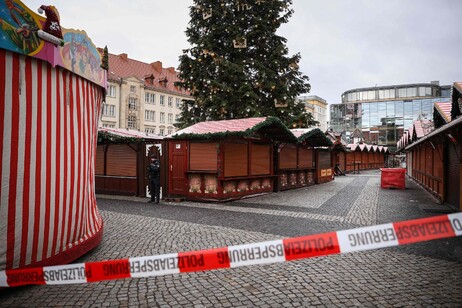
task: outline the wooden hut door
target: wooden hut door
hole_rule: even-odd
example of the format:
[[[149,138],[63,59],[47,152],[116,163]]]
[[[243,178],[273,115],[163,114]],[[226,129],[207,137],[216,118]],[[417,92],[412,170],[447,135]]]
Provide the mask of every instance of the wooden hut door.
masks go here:
[[[169,194],[174,195],[186,195],[186,171],[187,166],[186,162],[187,154],[186,141],[170,141],[169,144],[169,164],[168,168],[169,180]]]

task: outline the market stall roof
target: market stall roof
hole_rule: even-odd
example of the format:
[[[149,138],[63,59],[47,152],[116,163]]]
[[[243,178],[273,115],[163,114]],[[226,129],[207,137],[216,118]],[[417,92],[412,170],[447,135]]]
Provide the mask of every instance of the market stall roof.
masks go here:
[[[424,137],[413,143],[408,145],[405,149],[405,151],[409,151],[412,148],[426,141],[431,140],[431,138],[433,138],[446,133],[452,129],[462,126],[462,116],[461,116],[447,124],[433,131]]]
[[[260,117],[256,118],[250,118],[215,121],[208,121],[197,123],[191,126],[181,130],[168,136],[169,138],[178,139],[220,139],[234,137],[265,137],[273,140],[287,142],[297,142],[296,138],[282,122],[278,118],[272,117]]]
[[[349,148],[351,152],[356,151],[357,147],[359,150],[359,145],[357,144],[349,144],[348,143],[347,148]]]
[[[436,102],[434,105],[435,108],[441,116],[445,121],[447,123],[449,123],[451,120],[451,102]]]
[[[108,128],[104,127],[98,127],[98,143],[128,143],[126,142],[134,143],[146,141],[157,140],[161,140],[165,137],[129,129]]]
[[[462,82],[454,82],[454,85],[453,83],[454,88],[458,90],[458,91],[462,93]]]
[[[332,141],[327,137],[327,135],[318,128],[308,128],[304,129],[291,129],[292,134],[298,139],[298,143],[303,143],[309,146],[314,147],[329,147],[333,145]]]
[[[369,151],[375,152],[377,151],[381,153],[388,153],[389,151],[388,147],[379,145],[358,144],[357,144],[348,144],[347,147],[348,148],[352,151],[356,151],[357,150],[361,152],[371,152]]]
[[[433,124],[433,122],[429,120],[424,119],[422,120],[417,120],[413,122],[413,130],[415,134],[417,139],[419,139],[423,137],[432,131],[434,127]]]

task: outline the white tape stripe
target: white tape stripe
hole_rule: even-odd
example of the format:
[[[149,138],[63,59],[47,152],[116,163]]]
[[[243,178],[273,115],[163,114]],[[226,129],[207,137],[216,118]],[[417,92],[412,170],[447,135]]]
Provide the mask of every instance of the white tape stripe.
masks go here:
[[[168,254],[153,256],[149,256],[129,258],[131,277],[144,277],[159,276],[171,274],[176,274],[180,273],[178,266],[178,253]]]
[[[462,211],[461,213],[449,214],[448,217],[450,221],[456,235],[457,236],[461,236],[462,234]]]
[[[386,247],[397,246],[399,243],[392,223],[347,230],[338,231],[337,234],[341,253],[376,249]]]
[[[276,240],[272,241],[265,242],[231,246],[228,249],[228,253],[230,261],[231,268],[242,266],[280,262],[286,262],[285,258],[282,240]]]
[[[51,285],[57,285],[79,283],[86,283],[85,264],[81,263],[75,264],[56,266],[43,267],[45,283]]]
[[[4,271],[0,271],[0,287],[8,287],[9,285],[8,286],[7,281],[6,272]]]

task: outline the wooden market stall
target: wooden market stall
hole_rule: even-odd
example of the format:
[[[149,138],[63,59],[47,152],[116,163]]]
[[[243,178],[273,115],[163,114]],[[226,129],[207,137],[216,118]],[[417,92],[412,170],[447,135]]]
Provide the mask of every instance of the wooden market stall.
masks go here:
[[[42,266],[68,263],[80,257],[100,243],[103,232],[103,221],[97,207],[94,186],[94,159],[96,151],[97,124],[106,89],[106,63],[84,31],[65,29],[60,27],[57,10],[50,6],[41,6],[48,18],[37,14],[18,0],[0,2],[1,37],[0,45],[0,144],[2,149],[0,195],[1,202],[0,213],[0,270]],[[0,287],[7,280],[3,276],[0,280]]]
[[[278,191],[283,190],[313,185],[319,183],[319,179],[326,180],[319,175],[317,166],[319,161],[323,162],[329,154],[315,150],[321,147],[328,147],[333,144],[322,131],[316,127],[312,129],[292,129],[291,131],[297,138],[297,143],[280,143],[276,145],[275,158],[275,174],[277,175],[274,187],[274,191]],[[324,173],[324,177],[326,177],[327,169]]]
[[[296,138],[279,119],[271,117],[261,117],[231,120],[201,122],[177,132],[166,139],[168,147],[168,189],[167,194],[169,198],[181,197],[191,200],[226,201],[273,191],[274,170],[273,165],[273,145],[275,141],[283,142],[296,143]]]
[[[155,135],[144,133],[134,130],[107,128],[100,127],[98,133],[98,142],[95,165],[95,184],[96,194],[126,195],[143,197],[150,196],[148,189],[147,168],[151,155],[155,155],[159,160],[161,164],[161,188],[165,187],[166,177],[166,168],[165,157],[163,153],[164,144],[163,137]]]
[[[330,148],[333,144],[324,132],[317,128],[309,128],[307,129],[295,129],[291,130],[298,139],[301,148],[306,150],[306,152],[311,150],[314,160],[313,166],[315,169],[313,177],[316,184],[327,182],[333,180],[334,171],[333,170],[334,166],[332,165]]]
[[[452,98],[451,111],[449,115],[437,114],[442,110],[435,109],[434,119],[436,129],[420,138],[416,138],[416,135],[408,141],[409,143],[404,150],[406,153],[408,169],[408,175],[410,176],[423,186],[442,202],[450,205],[461,212],[462,208],[462,98],[462,83],[454,83],[452,94]]]
[[[389,151],[387,147],[373,145],[369,145],[362,143],[358,144],[350,144],[346,147],[350,150],[346,154],[346,171],[356,173],[360,171],[360,170],[377,169],[384,167],[385,165],[386,158],[389,153]]]
[[[341,135],[333,132],[334,131],[327,131],[326,136],[330,139],[333,144],[331,148],[331,164],[334,168],[334,175],[345,175],[346,169],[346,154],[350,150],[346,147],[347,143],[342,140]]]
[[[346,171],[348,172],[352,172],[356,173],[360,170],[361,154],[361,150],[359,146],[359,144],[350,144],[346,146],[349,150],[350,151],[346,153]]]

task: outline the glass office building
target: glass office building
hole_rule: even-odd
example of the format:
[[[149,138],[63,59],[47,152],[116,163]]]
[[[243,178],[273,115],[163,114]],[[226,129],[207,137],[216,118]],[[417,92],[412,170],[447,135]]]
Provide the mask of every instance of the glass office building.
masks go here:
[[[342,103],[330,105],[330,128],[336,132],[341,133],[348,143],[354,142],[351,137],[356,130],[360,130],[366,143],[388,146],[391,152],[396,149],[397,142],[406,130],[410,128],[413,122],[419,118],[433,119],[434,102],[450,102],[451,86],[440,86],[435,82],[431,83],[400,85],[356,89],[347,91],[342,94]]]

